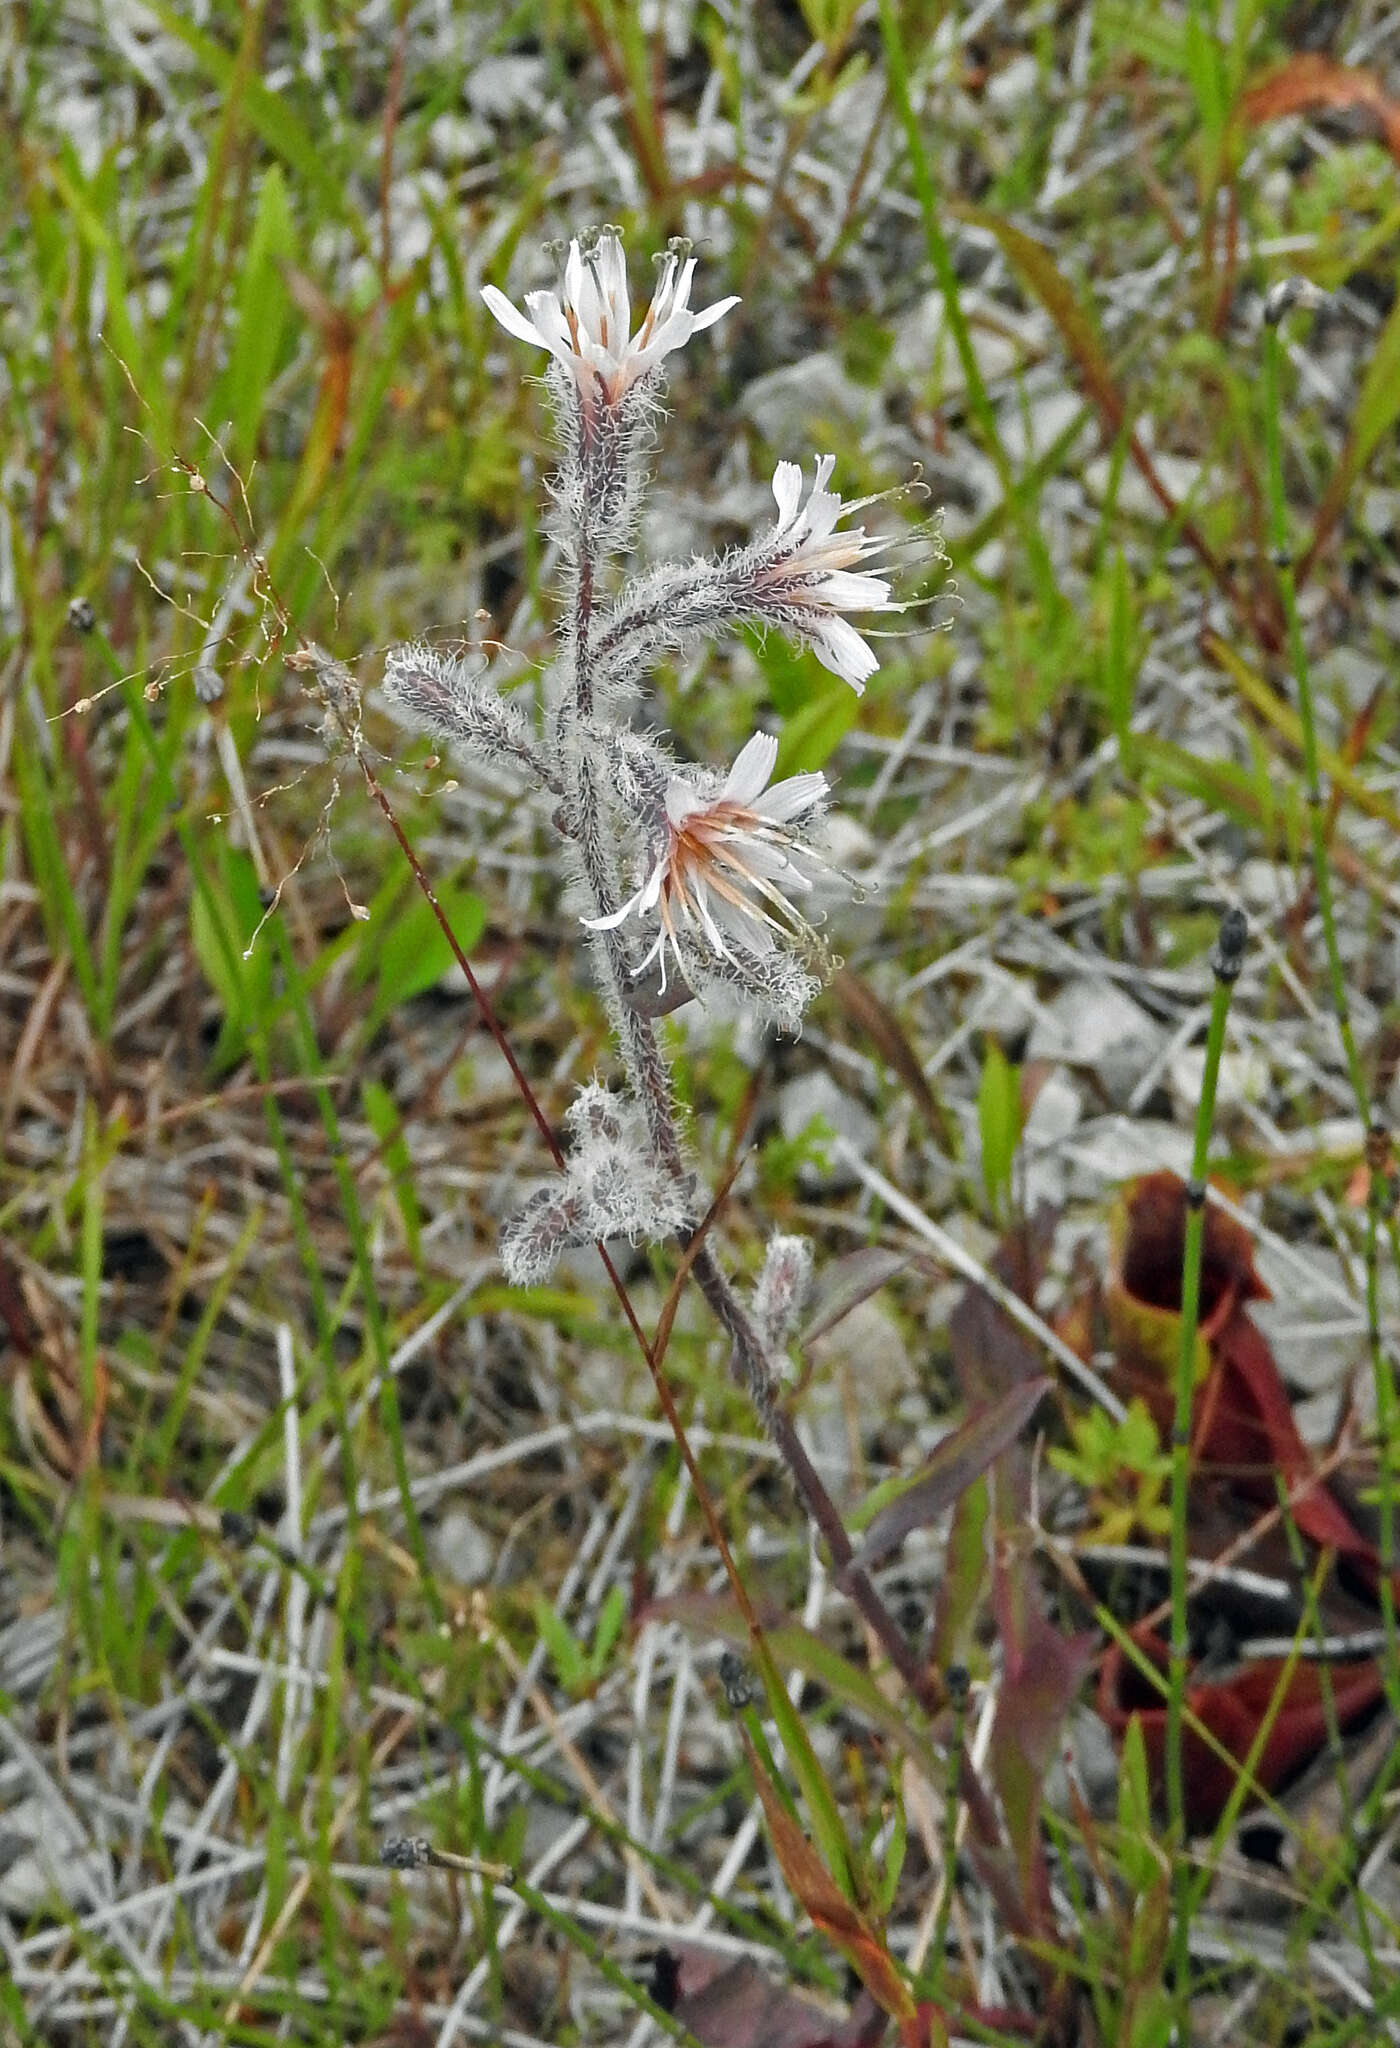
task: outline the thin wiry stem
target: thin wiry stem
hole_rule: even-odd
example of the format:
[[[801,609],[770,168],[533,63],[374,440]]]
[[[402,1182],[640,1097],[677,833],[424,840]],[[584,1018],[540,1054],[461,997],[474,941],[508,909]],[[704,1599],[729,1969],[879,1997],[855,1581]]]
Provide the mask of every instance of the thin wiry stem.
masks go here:
[[[1243,913],[1233,908],[1225,913],[1212,963],[1215,978],[1193,1147],[1192,1174],[1188,1189],[1181,1292],[1180,1339],[1171,1448],[1171,1529],[1170,1552],[1171,1619],[1165,1753],[1168,1806],[1175,1860],[1175,1909],[1173,1925],[1174,1996],[1178,2012],[1177,2039],[1183,2043],[1189,2038],[1190,1926],[1193,1899],[1190,1864],[1185,1854],[1185,1793],[1183,1759],[1183,1726],[1189,1644],[1187,1606],[1187,1503],[1190,1473],[1190,1427],[1195,1384],[1209,1150],[1218,1078],[1233,987],[1242,964],[1247,928]]]

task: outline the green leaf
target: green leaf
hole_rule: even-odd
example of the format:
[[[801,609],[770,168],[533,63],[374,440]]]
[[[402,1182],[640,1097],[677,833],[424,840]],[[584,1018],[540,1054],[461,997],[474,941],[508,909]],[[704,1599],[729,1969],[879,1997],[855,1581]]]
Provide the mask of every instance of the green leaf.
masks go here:
[[[373,962],[375,992],[368,1028],[372,1034],[395,1009],[434,986],[453,965],[453,952],[428,900],[416,894],[405,909],[399,910],[391,903],[377,904],[366,929],[362,962]],[[486,923],[484,902],[472,891],[447,887],[438,891],[438,901],[463,951],[467,953],[480,937]]]
[[[200,966],[223,1011],[219,1034],[212,1057],[216,1069],[226,1066],[242,1052],[252,1019],[268,1015],[271,993],[271,951],[265,935],[248,951],[263,914],[256,872],[250,855],[224,843],[209,879],[209,890],[193,896],[190,913],[191,940]]]
[[[1203,130],[1210,141],[1217,146],[1224,131],[1227,113],[1227,92],[1222,53],[1215,39],[1205,28],[1193,6],[1188,12],[1185,24],[1184,57],[1186,71],[1196,102]]]
[[[896,1797],[889,1837],[886,1845],[884,1869],[880,1879],[875,1903],[882,1919],[891,1909],[903,1867],[907,1846],[907,1826],[903,1800]]]
[[[994,1212],[1001,1213],[1009,1203],[1014,1159],[1021,1132],[1021,1114],[1018,1070],[1010,1065],[996,1040],[988,1039],[978,1094],[978,1111],[984,1185]]]
[[[1162,1861],[1154,1845],[1154,1831],[1146,1750],[1140,1717],[1130,1717],[1123,1735],[1119,1777],[1117,1818],[1120,1836],[1117,1855],[1125,1878],[1137,1893],[1145,1892],[1162,1873]]]
[[[329,157],[323,140],[319,145],[296,118],[285,95],[273,90],[215,41],[199,29],[186,12],[164,0],[148,0],[151,9],[168,33],[185,44],[203,71],[224,94],[236,88],[248,123],[267,145],[298,177],[300,184],[316,193],[330,220],[355,220],[355,208],[347,205],[347,189]]]
[[[233,418],[232,447],[237,458],[247,464],[254,457],[268,386],[277,367],[290,303],[281,265],[295,253],[295,234],[282,171],[274,162],[263,177],[253,229],[241,267],[236,335],[229,373],[229,411]]]
[[[856,721],[860,701],[850,687],[823,669],[809,650],[790,644],[776,633],[750,636],[771,703],[783,722],[775,773],[778,778],[820,769]]]
[[[595,1681],[603,1676],[612,1649],[617,1640],[626,1615],[627,1597],[622,1585],[614,1585],[609,1589],[600,1611],[589,1658],[590,1675]]]
[[[14,773],[20,796],[20,821],[32,876],[38,891],[54,959],[68,957],[92,1017],[99,1014],[98,978],[85,918],[73,885],[57,821],[60,814],[56,789],[46,775],[41,749],[24,741],[14,751]]]
[[[362,1083],[361,1098],[367,1119],[379,1143],[382,1156],[389,1173],[411,1255],[417,1265],[421,1257],[421,1213],[414,1184],[411,1160],[397,1107],[389,1093],[380,1082],[368,1078]]]
[[[563,1684],[571,1691],[578,1690],[588,1679],[587,1663],[582,1649],[567,1626],[548,1602],[541,1596],[534,1601],[534,1614],[538,1635],[548,1651]]]
[[[834,686],[804,705],[785,725],[780,738],[775,774],[778,778],[821,769],[856,722],[859,700],[849,687],[838,682]]]
[[[954,1511],[948,1541],[943,1578],[937,1596],[929,1662],[941,1670],[962,1657],[966,1640],[979,1605],[987,1564],[986,1530],[990,1512],[988,1484],[984,1475],[962,1494]]]
[[[648,1615],[675,1620],[698,1634],[718,1635],[738,1649],[750,1653],[761,1675],[765,1656],[775,1673],[779,1662],[803,1672],[882,1734],[893,1746],[909,1756],[930,1781],[937,1783],[944,1769],[917,1716],[903,1704],[889,1700],[872,1677],[800,1624],[787,1624],[762,1636],[762,1655],[756,1652],[738,1608],[730,1597],[686,1594],[664,1597],[648,1606]],[[790,1716],[794,1711],[784,1687],[777,1681]],[[986,1501],[986,1484],[979,1482],[981,1497]]]
[[[1101,667],[1102,688],[1111,724],[1121,751],[1126,751],[1131,744],[1130,725],[1133,707],[1135,679],[1133,668],[1133,615],[1132,596],[1126,560],[1122,550],[1118,548],[1106,568],[1107,600],[1107,632]]]

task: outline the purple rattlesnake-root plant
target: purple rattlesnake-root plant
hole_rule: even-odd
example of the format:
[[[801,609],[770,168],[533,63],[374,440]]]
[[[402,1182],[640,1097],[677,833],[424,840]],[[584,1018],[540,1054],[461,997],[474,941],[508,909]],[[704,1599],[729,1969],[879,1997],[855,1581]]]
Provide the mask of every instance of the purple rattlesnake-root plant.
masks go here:
[[[667,357],[735,305],[734,298],[691,310],[695,260],[680,243],[660,258],[656,293],[634,333],[624,253],[617,231],[607,227],[571,242],[559,290],[528,292],[523,313],[492,286],[482,296],[509,333],[550,353],[546,376],[561,457],[549,489],[564,586],[558,646],[537,720],[464,661],[419,644],[390,652],[384,686],[407,720],[488,761],[506,761],[547,792],[625,1073],[623,1089],[586,1084],[568,1111],[569,1164],[505,1224],[500,1248],[507,1275],[520,1285],[542,1281],[564,1249],[621,1235],[636,1243],[687,1238],[704,1208],[677,1115],[656,1017],[688,1000],[739,1002],[783,1030],[796,1031],[830,961],[801,904],[826,866],[814,841],[828,795],[824,776],[809,772],[773,782],[777,739],[755,732],[726,772],[681,767],[658,738],[628,725],[625,713],[656,660],[748,623],[798,639],[859,693],[878,662],[846,614],[899,610],[887,578],[873,567],[893,544],[841,522],[872,500],[846,505],[829,487],[833,457],[819,457],[809,486],[797,464],[781,461],[773,478],[777,520],[746,545],[712,557],[662,563],[619,581],[615,566],[632,539]],[[804,1240],[775,1235],[750,1300],[743,1303],[706,1245],[695,1253],[694,1276],[733,1344],[732,1367],[780,1444],[825,1534],[834,1514],[774,1398],[777,1360],[801,1313],[812,1265]]]

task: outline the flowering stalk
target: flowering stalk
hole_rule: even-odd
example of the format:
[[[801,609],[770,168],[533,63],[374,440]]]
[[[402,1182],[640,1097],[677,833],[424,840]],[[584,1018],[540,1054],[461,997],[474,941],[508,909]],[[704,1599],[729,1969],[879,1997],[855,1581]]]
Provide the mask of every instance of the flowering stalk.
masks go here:
[[[931,1708],[939,1688],[853,1558],[843,1523],[777,1397],[778,1359],[802,1309],[811,1257],[800,1239],[774,1239],[750,1307],[742,1303],[696,1224],[701,1210],[654,1015],[677,1001],[737,998],[781,1028],[796,1032],[830,959],[801,907],[825,865],[812,839],[828,794],[824,776],[808,772],[773,783],[777,740],[756,732],[726,773],[681,767],[660,743],[627,727],[617,708],[665,653],[751,623],[802,642],[859,693],[878,661],[846,614],[897,609],[887,578],[871,569],[891,543],[840,523],[854,509],[829,488],[834,458],[819,457],[809,490],[796,463],[779,463],[772,483],[778,518],[747,545],[718,557],[655,566],[603,596],[610,564],[633,530],[644,454],[661,396],[664,359],[727,313],[734,299],[691,311],[695,261],[680,243],[664,255],[652,303],[633,333],[625,263],[617,232],[606,228],[570,243],[560,290],[527,293],[523,313],[492,285],[482,296],[509,333],[550,353],[546,375],[562,456],[550,487],[564,568],[562,647],[541,729],[486,679],[417,646],[392,653],[385,680],[401,711],[433,732],[517,771],[549,794],[627,1080],[624,1093],[588,1083],[565,1118],[571,1149],[561,1170],[504,1227],[502,1259],[513,1281],[538,1282],[566,1247],[622,1235],[636,1242],[680,1238],[700,1289],[731,1343],[731,1368],[778,1446],[855,1602],[916,1697]]]

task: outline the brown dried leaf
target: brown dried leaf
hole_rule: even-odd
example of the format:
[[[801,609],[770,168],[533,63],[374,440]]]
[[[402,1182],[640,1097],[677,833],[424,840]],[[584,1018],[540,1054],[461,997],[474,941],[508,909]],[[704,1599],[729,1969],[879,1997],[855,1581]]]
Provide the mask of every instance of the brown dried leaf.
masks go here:
[[[917,2008],[879,1930],[845,1897],[809,1841],[793,1819],[745,1734],[751,1769],[780,1868],[792,1892],[813,1923],[845,1957],[882,2010],[903,2024],[917,2020]]]
[[[1316,50],[1295,53],[1246,92],[1240,103],[1241,116],[1250,126],[1297,113],[1331,109],[1359,109],[1374,118],[1386,149],[1400,163],[1400,103],[1389,96],[1373,72],[1337,63]]]

